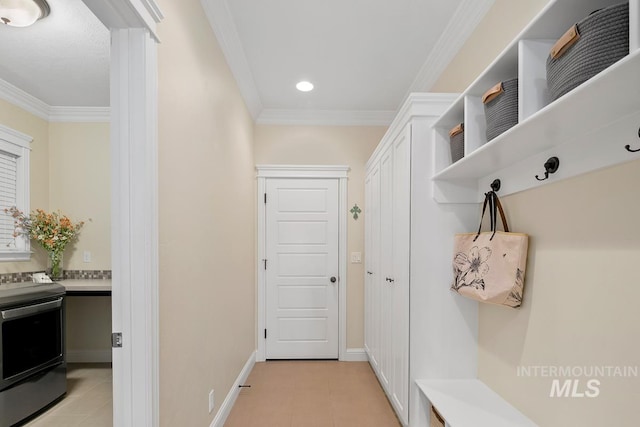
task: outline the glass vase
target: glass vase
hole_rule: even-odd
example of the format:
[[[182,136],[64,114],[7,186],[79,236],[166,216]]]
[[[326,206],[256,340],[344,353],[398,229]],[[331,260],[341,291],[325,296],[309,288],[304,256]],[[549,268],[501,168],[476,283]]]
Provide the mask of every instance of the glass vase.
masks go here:
[[[55,281],[63,280],[63,252],[56,252],[52,251],[48,253],[49,257],[50,269],[50,278]]]

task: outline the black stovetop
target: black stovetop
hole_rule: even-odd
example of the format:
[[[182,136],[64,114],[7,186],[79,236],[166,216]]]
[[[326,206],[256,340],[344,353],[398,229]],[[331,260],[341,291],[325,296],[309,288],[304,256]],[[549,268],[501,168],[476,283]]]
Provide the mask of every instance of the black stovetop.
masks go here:
[[[56,283],[36,283],[26,282],[22,283],[0,284],[0,308],[6,308],[23,304],[26,302],[48,299],[65,294],[65,287]]]

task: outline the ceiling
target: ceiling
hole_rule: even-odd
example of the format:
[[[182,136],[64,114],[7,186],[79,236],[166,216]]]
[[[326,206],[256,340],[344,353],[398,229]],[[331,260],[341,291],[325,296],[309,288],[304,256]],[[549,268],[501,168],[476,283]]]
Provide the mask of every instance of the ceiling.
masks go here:
[[[319,2],[304,0],[201,0],[211,24],[253,117],[259,122],[298,123],[321,120],[345,124],[387,124],[408,93],[429,88],[495,0],[326,0]],[[50,106],[71,107],[107,107],[109,103],[109,32],[80,0],[48,0],[52,10],[50,16],[27,28],[16,28],[0,25],[0,78]],[[310,80],[316,89],[307,93],[296,91],[295,84],[301,80]]]
[[[104,107],[109,105],[109,32],[81,0],[47,0],[51,8],[50,16],[29,27],[19,28],[0,25],[0,78],[24,91],[50,106],[80,107]]]

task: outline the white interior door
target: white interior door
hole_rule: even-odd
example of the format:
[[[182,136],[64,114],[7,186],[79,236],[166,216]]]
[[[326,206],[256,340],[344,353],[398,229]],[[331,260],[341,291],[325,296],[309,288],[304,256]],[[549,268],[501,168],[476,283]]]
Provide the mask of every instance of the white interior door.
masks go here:
[[[338,264],[338,179],[281,179],[273,178],[266,181],[265,227],[266,231],[266,293],[266,359],[338,358],[339,346],[338,302],[339,289]]]

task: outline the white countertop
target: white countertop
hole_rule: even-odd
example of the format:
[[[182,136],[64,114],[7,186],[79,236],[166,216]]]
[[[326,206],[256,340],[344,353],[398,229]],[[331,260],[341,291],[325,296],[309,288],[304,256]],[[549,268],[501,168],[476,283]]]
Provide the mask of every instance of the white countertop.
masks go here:
[[[55,282],[65,287],[67,291],[111,291],[111,279],[70,279]]]

